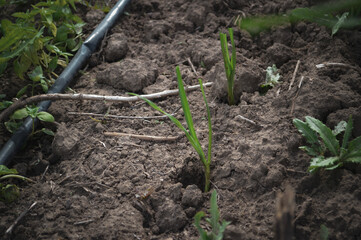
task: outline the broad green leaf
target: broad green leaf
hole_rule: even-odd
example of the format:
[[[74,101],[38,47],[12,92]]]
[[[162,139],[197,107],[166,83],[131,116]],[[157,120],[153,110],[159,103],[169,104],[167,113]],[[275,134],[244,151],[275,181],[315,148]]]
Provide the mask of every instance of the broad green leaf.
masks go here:
[[[48,85],[45,80],[41,79],[40,82],[42,88],[45,93],[49,92],[48,91]]]
[[[307,123],[304,122],[297,118],[293,120],[293,122],[296,127],[301,134],[305,137],[307,142],[311,144],[319,143],[318,142],[318,138],[316,133],[309,127]]]
[[[332,28],[332,32],[331,36],[332,36],[337,33],[340,28],[344,23],[349,14],[349,12],[344,12],[341,17],[337,17],[338,19],[336,23]]]
[[[13,102],[9,101],[3,101],[1,102],[0,103],[0,111],[5,109],[9,107]]]
[[[39,110],[39,107],[32,107],[26,106],[26,110],[29,116],[34,119],[36,118]]]
[[[7,203],[10,203],[16,200],[20,195],[20,194],[19,190],[17,186],[13,184],[8,184],[8,185],[0,187],[0,201]]]
[[[64,42],[68,39],[68,35],[69,29],[64,25],[60,25],[62,26],[58,27],[57,32],[55,39],[56,42]]]
[[[42,128],[41,131],[46,134],[51,136],[55,136],[54,132],[51,130],[46,128]]]
[[[53,72],[56,68],[58,64],[57,61],[58,63],[58,58],[56,55],[54,58],[53,57],[49,63],[49,67],[48,65],[50,71]]]
[[[23,50],[29,45],[34,43],[34,40],[38,38],[42,35],[44,27],[42,27],[34,37],[26,41],[22,44],[15,50],[10,52],[6,52],[0,55],[0,63],[8,60],[20,55]],[[0,50],[1,48],[1,40],[3,39],[0,39]],[[1,49],[0,51],[1,53]]]
[[[313,130],[317,132],[320,136],[328,150],[336,157],[339,153],[339,147],[340,149],[339,143],[336,138],[333,134],[331,130],[319,120],[309,116],[306,116],[306,121],[309,127]]]
[[[18,174],[18,171],[15,169],[10,169],[8,168],[4,165],[0,165],[0,176],[6,175],[9,174]]]
[[[55,121],[54,117],[50,114],[46,112],[38,112],[37,114],[37,118],[42,121],[47,122],[53,122]]]
[[[21,40],[25,33],[25,32],[19,28],[12,28],[11,31],[4,36],[0,38],[0,52],[8,51],[12,45],[13,45],[19,42],[20,38]],[[4,54],[1,54],[0,57],[0,63],[4,61],[2,60],[1,56]]]
[[[9,122],[5,122],[4,124],[6,128],[10,133],[14,133],[22,124],[22,122],[18,122],[8,121]]]
[[[23,109],[20,109],[16,111],[12,114],[11,119],[18,119],[18,120],[26,118],[29,115],[26,109],[25,108],[21,108]]]
[[[31,80],[35,82],[40,82],[42,78],[43,79],[44,78],[43,73],[41,66],[37,66],[30,74],[28,74]]]
[[[347,146],[350,138],[352,134],[353,124],[352,115],[350,115],[349,118],[348,123],[346,125],[345,134],[344,132],[343,140],[341,148],[346,149]]]

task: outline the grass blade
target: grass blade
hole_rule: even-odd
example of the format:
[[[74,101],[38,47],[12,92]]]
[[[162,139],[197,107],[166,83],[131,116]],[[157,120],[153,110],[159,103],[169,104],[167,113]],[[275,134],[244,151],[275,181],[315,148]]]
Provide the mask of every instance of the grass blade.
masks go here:
[[[200,86],[202,93],[204,101],[206,105],[207,114],[208,124],[209,135],[208,136],[208,153],[207,162],[209,165],[211,161],[211,157],[212,139],[212,127],[211,118],[210,109],[206,98],[204,89],[203,84],[201,79],[199,79]]]
[[[306,121],[310,128],[318,133],[322,139],[325,145],[329,150],[332,154],[336,156],[339,155],[339,143],[336,138],[333,134],[331,130],[327,126],[317,119],[307,116]]]

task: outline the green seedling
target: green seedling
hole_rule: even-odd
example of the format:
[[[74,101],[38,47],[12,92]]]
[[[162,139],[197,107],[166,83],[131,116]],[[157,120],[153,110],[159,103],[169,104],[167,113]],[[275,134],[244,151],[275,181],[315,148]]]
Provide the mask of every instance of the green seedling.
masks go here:
[[[212,193],[211,198],[211,205],[210,212],[211,218],[206,218],[207,223],[210,224],[211,228],[211,232],[208,232],[203,229],[200,225],[200,223],[201,219],[205,216],[205,212],[201,211],[196,214],[194,218],[194,224],[198,231],[200,235],[200,240],[222,240],[223,238],[223,234],[226,228],[226,227],[231,223],[223,220],[220,224],[220,215],[217,204],[217,193],[215,189]]]
[[[329,238],[329,231],[327,227],[323,224],[321,224],[319,234],[319,239],[322,240],[328,240]]]
[[[332,36],[341,28],[352,29],[361,26],[360,16],[361,8],[361,2],[358,0],[349,0],[347,1],[330,1],[326,3],[308,8],[297,8],[290,11],[286,14],[280,15],[276,15],[256,16],[244,18],[237,18],[236,24],[237,24],[239,28],[247,31],[253,36],[258,34],[263,31],[269,30],[273,27],[296,23],[302,21],[312,22],[332,29]],[[341,17],[337,17],[339,13],[343,13]]]
[[[234,79],[235,75],[236,59],[236,52],[235,45],[233,37],[233,29],[229,27],[229,33],[232,49],[231,47],[231,52],[232,54],[230,58],[229,54],[227,36],[226,34],[222,33],[220,33],[220,37],[222,53],[223,57],[226,75],[227,80],[228,100],[229,105],[233,105],[235,104],[234,93]]]
[[[4,100],[0,102],[0,111],[4,110],[5,109],[10,106],[13,102]],[[7,96],[4,94],[0,94],[0,100],[5,98]]]
[[[353,125],[352,115],[350,116],[348,122],[342,121],[337,125],[333,131],[320,121],[307,115],[304,122],[298,119],[294,119],[293,122],[298,130],[306,139],[310,146],[305,146],[299,147],[313,157],[309,168],[308,169],[309,172],[314,172],[321,168],[328,170],[332,170],[342,166],[346,163],[361,163],[361,136],[358,137],[350,141]],[[344,132],[343,139],[341,145],[336,137],[342,132]]]
[[[208,128],[209,132],[208,141],[208,152],[207,157],[202,148],[195,131],[191,113],[184,88],[183,82],[180,71],[179,66],[177,66],[176,71],[178,83],[179,93],[182,107],[189,131],[182,125],[178,119],[168,113],[164,111],[153,102],[139,95],[133,93],[129,93],[129,94],[137,96],[148,103],[152,107],[156,110],[169,117],[170,120],[180,129],[184,132],[186,136],[190,143],[199,155],[200,159],[203,164],[205,171],[205,192],[209,192],[210,182],[210,173],[211,153],[212,135],[212,131],[210,111],[206,98],[203,86],[202,80],[199,79],[200,86],[204,101],[206,105],[208,121]]]
[[[20,194],[19,189],[15,184],[4,184],[0,183],[0,201],[7,203],[8,203],[12,202],[18,198]],[[18,173],[16,169],[9,169],[5,166],[4,165],[0,165],[0,181],[2,181],[6,179],[14,178],[21,179],[21,180],[33,182],[31,179],[18,175]]]
[[[265,95],[269,89],[273,88],[275,85],[279,83],[279,80],[281,77],[275,64],[274,63],[272,67],[267,67],[266,72],[266,79],[264,84],[260,85],[260,87],[259,91],[261,95]]]
[[[33,121],[32,120],[33,125],[32,132],[30,136],[32,136],[40,132],[42,132],[48,135],[54,136],[54,131],[53,133],[50,129],[44,128],[40,129],[42,130],[35,131],[35,120],[36,118],[44,122],[54,122],[54,118],[50,113],[44,112],[39,112],[39,108],[37,107],[30,107],[26,107],[18,110],[14,112],[9,121],[5,123],[5,125],[8,131],[13,132],[22,124],[16,120],[21,120],[27,117],[31,117]]]

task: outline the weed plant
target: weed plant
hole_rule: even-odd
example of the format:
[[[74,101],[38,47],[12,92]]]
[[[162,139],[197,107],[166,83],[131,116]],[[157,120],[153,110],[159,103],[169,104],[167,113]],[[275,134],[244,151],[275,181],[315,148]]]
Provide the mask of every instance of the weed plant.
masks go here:
[[[13,113],[8,122],[5,122],[5,126],[9,132],[13,132],[19,128],[23,122],[19,122],[18,120],[22,120],[29,116],[30,117],[32,118],[33,127],[32,128],[32,132],[30,136],[32,136],[40,132],[42,132],[48,135],[53,136],[54,136],[54,134],[51,130],[46,128],[42,128],[41,130],[35,131],[35,120],[36,118],[44,122],[54,122],[54,118],[50,113],[44,112],[39,112],[39,108],[37,107],[30,107],[28,106],[26,107],[18,110]]]
[[[82,43],[82,28],[84,24],[80,18],[72,13],[71,7],[75,11],[75,0],[49,0],[45,2],[39,2],[31,7],[33,8],[25,12],[17,12],[11,15],[16,20],[13,22],[7,19],[2,19],[0,23],[0,29],[2,36],[0,40],[0,75],[5,71],[9,63],[13,63],[13,70],[20,79],[25,79],[26,74],[32,71],[32,73],[28,74],[32,81],[34,76],[40,73],[46,73],[47,77],[42,77],[39,81],[44,92],[47,92],[47,86],[53,82],[52,75],[57,77],[54,71],[59,66],[65,67],[69,61],[69,57],[73,55],[69,53],[78,50]],[[18,94],[26,92],[27,87],[24,87]]]
[[[275,85],[279,83],[279,80],[281,77],[275,64],[274,63],[272,67],[267,67],[266,72],[266,78],[265,83],[260,85],[260,87],[259,91],[261,95],[265,95],[269,89],[273,88]]]
[[[304,122],[298,119],[294,119],[293,122],[298,130],[306,139],[310,146],[305,146],[299,147],[313,157],[309,168],[308,169],[309,172],[314,172],[321,168],[328,170],[332,170],[340,167],[347,163],[361,163],[361,136],[349,141],[351,137],[353,125],[352,115],[350,116],[348,122],[342,121],[332,130],[329,128],[319,120],[309,116],[307,116]],[[337,138],[337,137],[342,131],[344,133],[341,145]]]
[[[223,233],[228,225],[231,223],[223,220],[220,224],[220,214],[218,209],[217,200],[217,193],[215,189],[212,193],[210,203],[211,203],[210,212],[211,218],[206,218],[207,223],[210,224],[211,230],[211,232],[208,232],[201,227],[200,224],[201,219],[205,216],[205,212],[201,211],[196,214],[194,218],[194,224],[198,231],[200,235],[200,240],[222,240],[223,238]]]
[[[234,79],[235,75],[236,59],[236,52],[235,45],[233,37],[233,29],[229,27],[229,35],[231,43],[231,58],[229,55],[228,43],[227,39],[227,35],[223,33],[220,33],[220,39],[222,52],[224,63],[227,81],[228,98],[228,102],[230,106],[235,104],[234,93]]]
[[[0,183],[0,201],[7,203],[8,203],[12,202],[18,198],[20,194],[19,192],[19,188],[14,184],[6,184]],[[16,169],[9,169],[5,166],[4,165],[0,165],[0,181],[11,178],[15,178],[32,182],[32,180],[23,176],[19,175]]]
[[[203,86],[202,80],[200,78],[199,81],[201,90],[206,107],[208,120],[208,128],[209,132],[208,141],[208,149],[207,156],[205,155],[195,131],[191,113],[186,95],[184,88],[183,82],[179,66],[177,65],[176,70],[179,92],[179,94],[184,115],[188,127],[188,131],[180,122],[180,121],[173,116],[163,110],[153,102],[139,95],[133,93],[129,93],[129,94],[137,96],[148,103],[152,107],[156,110],[169,117],[172,122],[180,129],[184,132],[186,136],[190,143],[197,152],[204,167],[205,173],[205,192],[209,192],[210,182],[210,170],[211,156],[212,134],[212,129],[210,111],[206,98]]]

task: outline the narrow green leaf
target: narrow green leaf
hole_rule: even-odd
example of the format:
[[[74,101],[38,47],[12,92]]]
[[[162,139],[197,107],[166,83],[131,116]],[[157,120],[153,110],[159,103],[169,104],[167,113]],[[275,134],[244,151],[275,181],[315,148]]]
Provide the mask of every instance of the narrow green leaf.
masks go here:
[[[200,235],[200,239],[202,240],[206,240],[208,239],[207,234],[208,233],[204,230],[202,228],[200,225],[201,218],[202,219],[205,215],[206,214],[202,211],[198,212],[194,217],[194,225],[197,229]]]
[[[25,91],[26,92],[29,85],[26,85],[26,86],[19,90],[19,91],[16,96],[18,98],[19,98],[24,95]]]
[[[347,124],[348,123],[344,121],[340,121],[335,127],[332,131],[332,133],[336,136],[342,132],[346,130]]]
[[[297,119],[293,119],[293,123],[300,133],[305,137],[307,142],[311,144],[319,143],[318,142],[318,138],[316,133],[309,127],[307,123],[304,122],[299,119],[295,118]]]
[[[311,155],[312,156],[317,156],[321,154],[319,153],[318,149],[306,146],[302,146],[298,148],[300,149],[307,152],[307,154]]]
[[[46,122],[53,122],[55,121],[54,117],[50,114],[46,112],[38,112],[37,115],[36,115],[39,120]]]
[[[183,82],[179,66],[177,66],[176,69],[177,78],[178,82],[179,95],[181,100],[182,108],[184,112],[184,116],[189,130],[190,134],[196,141],[199,145],[199,141],[198,139],[195,131],[193,122],[192,117],[187,99],[183,84]]]
[[[219,227],[219,212],[217,202],[217,194],[216,190],[213,190],[211,197],[210,203],[211,201],[210,211],[211,217],[210,222],[212,229],[213,233],[217,234],[218,233],[213,231],[217,231]]]
[[[212,142],[212,128],[211,117],[210,110],[206,97],[202,81],[203,80],[199,79],[200,86],[202,94],[206,107],[207,112],[208,126],[208,132],[209,130],[208,139],[208,151],[207,164],[210,164],[211,160],[211,156]]]
[[[349,152],[353,152],[353,151],[361,149],[361,136],[358,137],[354,139],[350,142],[349,143],[348,150]]]
[[[337,33],[340,28],[341,28],[349,14],[349,12],[344,12],[341,17],[338,17],[338,19],[336,23],[332,28],[332,32],[331,36],[332,36]]]
[[[347,158],[346,161],[348,162],[357,163],[361,163],[361,156],[357,157],[355,157]]]
[[[226,221],[222,221],[222,223],[220,227],[219,228],[218,235],[216,236],[216,240],[222,240],[223,238],[223,234],[226,228],[231,222]]]
[[[40,84],[44,92],[47,93],[48,91],[48,86],[47,82],[43,79],[41,79],[40,82]]]
[[[322,139],[325,145],[331,153],[335,156],[339,155],[339,147],[340,149],[339,143],[336,138],[333,134],[331,130],[319,120],[309,116],[306,116],[306,121],[310,128],[318,133]]]
[[[347,146],[350,138],[352,134],[353,124],[352,115],[350,115],[349,118],[348,122],[346,126],[345,132],[343,137],[342,148],[345,149],[346,149]]]

